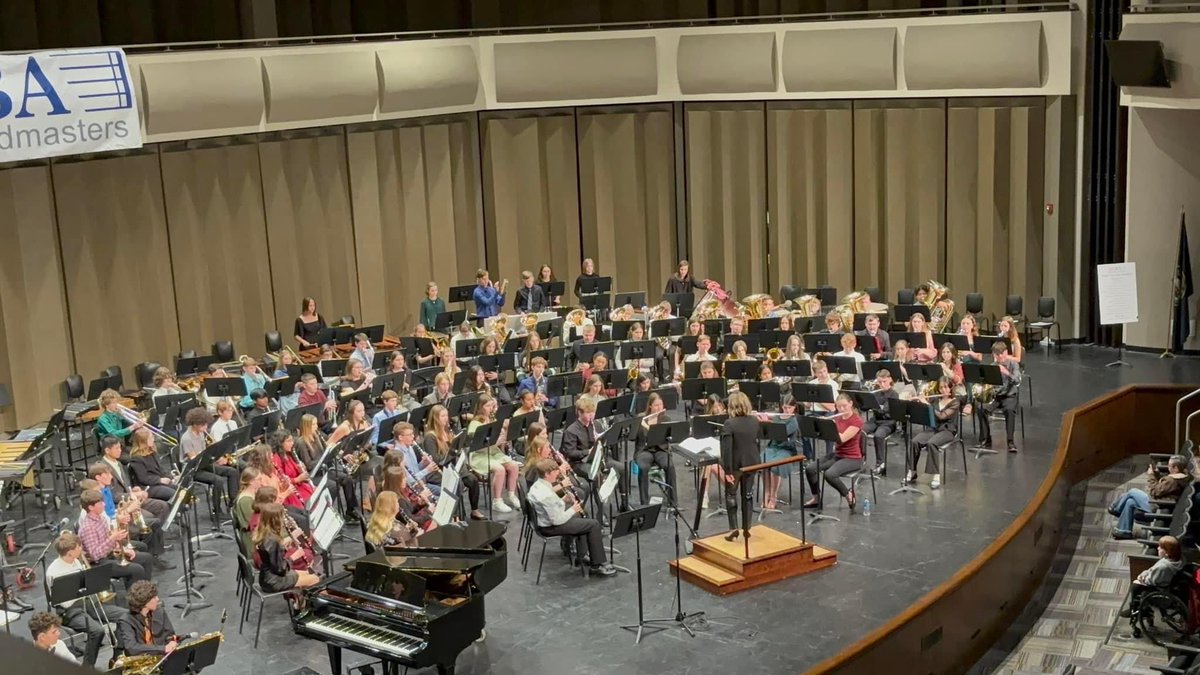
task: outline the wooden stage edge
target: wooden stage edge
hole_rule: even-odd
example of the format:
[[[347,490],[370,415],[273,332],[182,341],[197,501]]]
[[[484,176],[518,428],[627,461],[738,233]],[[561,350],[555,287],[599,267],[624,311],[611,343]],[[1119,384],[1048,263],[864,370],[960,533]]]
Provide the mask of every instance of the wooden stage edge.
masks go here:
[[[1168,452],[1174,444],[1176,402],[1195,387],[1181,385],[1129,385],[1067,411],[1063,416],[1058,445],[1045,479],[1025,509],[990,545],[956,574],[926,594],[906,610],[839,653],[813,667],[809,673],[892,673],[898,663],[920,664],[921,673],[963,673],[973,666],[1016,620],[1043,581],[1065,532],[1069,487],[1130,456],[1152,452]],[[1200,408],[1200,400],[1192,399],[1183,403],[1181,419]]]
[[[758,523],[752,527],[747,557],[745,543],[741,538],[726,542],[724,533],[693,541],[693,554],[668,563],[670,571],[688,582],[716,595],[728,595],[785,579],[810,573],[836,564],[838,555],[835,551],[816,545]]]

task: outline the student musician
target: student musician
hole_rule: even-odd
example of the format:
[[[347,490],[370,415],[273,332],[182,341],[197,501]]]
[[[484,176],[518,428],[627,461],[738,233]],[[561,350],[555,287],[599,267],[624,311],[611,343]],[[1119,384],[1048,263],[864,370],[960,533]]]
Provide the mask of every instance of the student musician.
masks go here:
[[[495,316],[501,312],[505,302],[504,283],[497,285],[490,280],[488,271],[480,268],[476,274],[477,285],[473,292],[473,299],[475,304],[477,317],[484,318]]]
[[[1001,368],[1002,384],[994,388],[994,400],[981,406],[983,414],[979,415],[980,427],[980,440],[977,448],[991,448],[992,436],[990,426],[990,415],[998,410],[1002,411],[1005,421],[1008,453],[1016,453],[1018,449],[1015,443],[1015,432],[1020,390],[1019,389],[1023,376],[1021,363],[1009,353],[1006,343],[997,341],[992,346],[993,361]]]
[[[271,374],[271,379],[276,379],[288,376],[288,367],[291,366],[299,365],[291,351],[283,350],[279,354]]]
[[[425,532],[436,528],[437,524],[432,517],[433,505],[431,500],[432,495],[415,484],[410,482],[408,478],[408,473],[404,468],[402,459],[398,462],[392,457],[383,473],[380,488],[380,493],[390,491],[398,495],[401,512],[416,523]]]
[[[453,464],[457,458],[457,453],[453,452],[455,437],[448,410],[443,405],[435,405],[428,411],[425,427],[426,432],[422,441],[422,448],[425,453],[433,458],[438,465],[444,468]],[[471,509],[470,518],[481,520],[486,517],[479,509],[479,505],[481,488],[479,478],[469,470],[460,473],[460,479],[467,492]]]
[[[310,373],[302,374],[299,388],[298,407],[304,407],[318,405],[323,406],[317,416],[318,421],[322,428],[327,430],[333,428],[333,418],[337,410],[337,402],[330,399],[328,394],[320,389],[320,383],[316,375]]]
[[[854,405],[853,399],[847,394],[841,392],[836,399],[836,412],[833,416],[839,438],[833,455],[819,458],[807,464],[805,471],[808,482],[814,496],[804,504],[804,508],[822,509],[823,496],[820,492],[818,472],[823,472],[826,484],[831,486],[845,499],[851,512],[855,510],[856,502],[855,492],[843,483],[841,477],[861,469],[863,462],[863,456],[861,444],[862,419]]]
[[[259,473],[260,488],[256,491],[255,502],[259,501],[257,496],[268,490],[271,491],[270,501],[284,506],[292,518],[302,528],[307,530],[309,526],[305,505],[296,494],[296,489],[290,481],[276,470],[273,461],[273,454],[269,445],[259,444],[247,454],[247,465],[256,469]],[[252,530],[254,521],[251,521]]]
[[[357,360],[348,360],[342,377],[338,383],[339,396],[344,400],[357,393],[369,389],[374,377],[365,370],[361,361]]]
[[[676,273],[667,280],[664,293],[667,294],[679,294],[692,292],[695,289],[706,290],[710,281],[706,279],[701,280],[694,278],[691,273],[689,260],[680,260],[678,264]]]
[[[426,286],[425,297],[420,303],[419,314],[419,325],[423,330],[425,327],[436,326],[436,320],[438,315],[446,312],[446,306],[444,301],[439,296],[439,289],[436,281],[429,281]]]
[[[537,285],[532,272],[526,270],[521,272],[521,287],[517,289],[513,306],[514,310],[520,313],[535,313],[543,311],[549,304],[544,291],[541,286]]]
[[[415,400],[411,394],[412,382],[412,371],[408,369],[404,353],[398,349],[391,353],[383,375],[397,375],[401,376],[395,383],[400,385],[397,392],[400,396],[400,406],[407,410],[411,410],[420,406],[419,402]]]
[[[365,407],[362,401],[356,399],[349,402],[346,409],[346,417],[334,430],[326,442],[326,448],[335,445],[351,434],[363,431],[370,428],[370,422],[366,416]]]
[[[169,655],[180,645],[178,637],[159,596],[156,584],[151,581],[145,580],[136,582],[129,590],[127,597],[129,612],[121,616],[115,625],[118,638],[124,646],[128,656],[151,655]]]
[[[881,409],[872,412],[871,418],[866,420],[863,427],[865,436],[871,440],[874,446],[875,464],[872,473],[877,476],[886,476],[886,467],[885,463],[887,438],[897,431],[897,422],[891,418],[889,405],[889,401],[900,397],[894,387],[894,382],[891,372],[886,369],[882,369],[877,372],[874,382],[875,386],[873,394]]]
[[[86,599],[73,599],[53,607],[62,623],[78,633],[86,633],[87,640],[82,662],[86,666],[95,667],[105,632],[103,624],[116,621],[127,610],[112,604],[103,604]],[[58,557],[46,567],[46,583],[51,588],[55,579],[87,569],[83,559],[84,549],[77,536],[69,531],[65,531],[54,540],[53,546]],[[114,651],[120,650],[120,642],[113,645]]]
[[[325,320],[318,312],[315,299],[306,296],[302,301],[302,310],[294,325],[294,337],[301,349],[317,347],[318,334],[327,327]]]
[[[273,431],[269,438],[271,450],[271,459],[275,469],[275,475],[289,484],[293,486],[300,505],[306,505],[314,490],[308,471],[295,454],[295,438],[284,429]]]
[[[473,472],[481,476],[490,476],[493,499],[492,506],[493,511],[501,513],[509,513],[521,507],[516,493],[519,464],[501,450],[506,442],[507,421],[505,421],[497,443],[472,452],[468,460]],[[468,440],[472,437],[480,427],[494,421],[498,406],[496,400],[487,393],[480,396],[474,416],[467,429]]]
[[[195,480],[211,486],[214,507],[219,514],[225,511],[220,506],[230,507],[233,495],[238,491],[239,472],[237,468],[228,465],[228,461],[224,456],[200,467],[194,474]],[[205,408],[197,407],[189,410],[185,418],[187,429],[180,437],[178,448],[178,461],[182,464],[193,459],[207,449],[209,437],[207,431],[212,416]]]
[[[118,514],[115,524],[105,513],[105,503],[99,491],[94,489],[86,489],[81,493],[80,502],[83,514],[78,527],[78,536],[91,563],[98,564],[114,558],[116,562],[111,567],[112,579],[122,579],[128,590],[135,581],[150,578],[150,570],[153,560],[149,553],[137,549],[146,547],[139,542],[130,542],[128,528],[129,518],[127,514]]]
[[[76,656],[61,639],[62,635],[61,628],[62,622],[58,616],[49,612],[37,612],[31,616],[28,624],[33,641],[37,648],[50,653],[73,664],[80,664]],[[84,664],[94,668],[97,654],[91,658],[90,663],[85,659]],[[89,649],[91,644],[91,634],[89,630]],[[97,652],[99,647],[97,642]]]
[[[422,529],[401,510],[399,496],[393,491],[383,491],[375,499],[372,514],[366,530],[365,539],[372,547],[392,546],[408,547],[415,546]]]
[[[162,500],[151,498],[144,489],[135,485],[128,469],[121,461],[122,449],[120,440],[111,436],[106,436],[100,440],[100,460],[108,467],[113,479],[109,487],[114,497],[118,500],[126,496],[140,503],[144,518],[162,521],[167,515],[171,505]]]
[[[796,418],[798,407],[791,395],[783,395],[780,406],[781,414],[775,421],[786,423],[789,437],[786,441],[781,442],[773,440],[767,445],[762,458],[764,462],[776,461],[796,457],[799,452],[794,437],[799,427]],[[763,509],[777,509],[778,495],[782,479],[791,475],[793,468],[793,464],[784,464],[770,469],[765,476],[765,487],[763,499]]]
[[[595,403],[588,400],[577,400],[576,405],[576,420],[564,430],[560,451],[570,464],[576,475],[582,480],[592,481],[588,478],[593,451],[597,443],[597,431],[594,423],[596,407]],[[603,460],[595,482],[601,482],[610,470],[616,470],[619,478],[619,507],[621,511],[628,510],[626,473],[613,458],[605,456]],[[590,488],[593,495],[598,492],[597,487],[594,483]]]
[[[898,364],[900,375],[894,382],[894,387],[901,399],[909,399],[916,395],[915,387],[905,365],[913,363],[910,347],[906,340],[901,339],[896,341],[893,347],[893,359]]]
[[[107,463],[100,461],[91,465],[88,469],[88,476],[95,482],[105,504],[105,513],[111,520],[122,516],[131,521],[142,518],[138,528],[129,535],[136,543],[142,545],[139,550],[149,550],[160,569],[174,569],[175,565],[161,558],[164,551],[164,537],[159,519],[151,517],[145,517],[138,501],[125,499],[118,505],[113,488],[115,481],[112,472]],[[142,532],[141,524],[146,528]]]
[[[242,379],[245,385],[247,395],[241,400],[240,405],[244,408],[249,408],[253,406],[254,402],[250,394],[257,390],[265,390],[268,380],[267,376],[262,371],[257,360],[252,357],[244,357],[242,360]]]
[[[936,360],[937,352],[930,327],[924,316],[918,313],[913,315],[910,320],[911,333],[923,335],[924,345],[911,344],[908,349],[914,361],[918,363],[930,363]]]
[[[891,350],[891,341],[888,332],[880,328],[880,320],[877,314],[868,314],[864,321],[864,330],[855,332],[856,335],[869,338],[865,354],[871,360],[885,359]]]
[[[107,389],[102,392],[98,400],[99,408],[103,411],[95,423],[95,432],[98,438],[106,436],[112,436],[122,439],[126,439],[136,430],[144,426],[144,423],[140,420],[131,424],[119,411],[122,399],[119,393],[111,389]]]
[[[310,587],[320,581],[319,577],[309,570],[300,571],[293,568],[305,555],[299,544],[287,530],[284,523],[285,508],[276,503],[267,503],[258,505],[259,521],[251,538],[261,563],[259,570],[259,582],[263,589],[269,592],[279,592]]]
[[[922,450],[928,449],[929,453],[926,465],[926,473],[932,473],[931,488],[937,490],[941,485],[940,470],[938,466],[937,449],[955,439],[957,433],[960,401],[953,393],[953,382],[947,377],[943,377],[938,380],[938,394],[935,400],[930,401],[922,394],[916,399],[931,406],[936,426],[925,429],[918,433],[912,439],[909,451],[909,470],[904,482],[911,483],[916,481],[918,464]]]
[[[555,487],[560,477],[560,466],[552,459],[542,459],[537,461],[536,468],[539,478],[530,488],[528,498],[537,518],[537,525],[544,534],[551,536],[573,536],[586,541],[592,574],[604,577],[610,577],[616,574],[616,569],[607,562],[599,520],[582,517],[582,505],[576,502],[571,494],[560,497]]]
[[[643,358],[637,359],[627,359],[619,358],[617,367],[624,370],[628,370],[633,367],[638,371],[639,375],[644,374],[648,376],[653,377],[655,369],[655,360],[656,347],[647,354],[643,354]],[[630,326],[628,336],[628,341],[640,341],[645,340],[645,329],[641,322],[635,322]]]
[[[1024,351],[1019,334],[1016,329],[1016,320],[1010,316],[1004,316],[996,324],[998,336],[1005,339],[1009,342],[1009,350],[1011,358],[1020,363],[1023,359]]]
[[[546,291],[545,285],[557,281],[553,271],[549,264],[542,264],[536,276],[536,283],[543,287],[543,291]],[[547,306],[558,306],[561,302],[561,296],[547,296]]]
[[[424,354],[419,353],[414,356],[414,367],[418,368],[423,368],[431,366],[436,358],[436,354],[432,353]],[[425,324],[421,323],[414,327],[412,336],[415,338],[430,338],[427,326],[431,326],[435,324]]]
[[[424,483],[435,498],[441,495],[441,485],[440,465],[417,444],[415,429],[413,425],[407,422],[397,422],[393,428],[394,441],[392,445],[392,449],[401,453],[404,460],[403,465],[412,481]]]
[[[585,258],[582,263],[581,273],[575,281],[573,291],[576,297],[581,299],[583,297],[582,288],[584,282],[596,279],[598,275],[596,272],[596,267],[592,258]]]
[[[825,386],[832,390],[832,396],[836,399],[840,392],[840,387],[837,381],[830,376],[827,363],[822,359],[817,359],[812,362],[813,378],[810,383]],[[834,403],[812,403],[808,404],[813,412],[824,414],[836,411],[836,402]]]
[[[363,333],[358,333],[354,335],[354,350],[348,358],[352,362],[357,362],[361,363],[364,374],[374,375],[373,363],[376,351],[367,334]]]
[[[530,374],[519,382],[516,392],[519,397],[524,391],[530,391],[534,393],[536,405],[553,409],[558,405],[558,397],[548,397],[548,380],[545,374],[547,366],[546,360],[540,356],[532,358],[529,365]]]
[[[669,489],[665,500],[670,507],[677,506],[676,493],[676,477],[669,446],[665,443],[654,445],[648,445],[650,431],[654,426],[662,422],[666,413],[664,401],[657,393],[651,393],[647,400],[647,411],[638,427],[635,443],[636,451],[633,459],[639,470],[638,477],[639,497],[642,505],[649,505],[649,474],[652,466],[657,466],[664,472]]]
[[[176,382],[175,374],[168,368],[160,366],[153,374],[153,380],[155,388],[152,394],[152,399],[167,395],[174,395],[186,393]]]
[[[798,361],[802,360],[807,361],[811,359],[805,351],[803,341],[799,335],[791,335],[788,338],[785,346],[783,360]]]
[[[696,345],[696,352],[685,356],[683,362],[693,362],[716,361],[716,357],[710,353],[712,342],[710,337],[702,334],[697,338]]]
[[[831,311],[825,315],[825,328],[820,331],[820,333],[827,334],[839,334],[845,332],[845,328],[843,324],[841,315],[836,311]]]
[[[237,529],[240,552],[250,558],[253,552],[251,521],[254,514],[253,507],[256,493],[262,485],[260,472],[254,466],[247,466],[241,472],[238,495],[235,500],[233,511],[234,522]]]
[[[452,395],[451,388],[453,380],[450,376],[443,372],[440,372],[435,376],[433,390],[422,401],[422,405],[439,405],[446,406]]]
[[[148,429],[140,428],[133,433],[128,469],[132,475],[133,483],[144,488],[150,497],[167,502],[174,500],[176,491],[175,482],[169,470],[164,468],[158,457],[153,437]]]
[[[964,374],[958,351],[953,343],[945,342],[939,350],[938,363],[942,369],[943,376],[951,379],[954,396],[961,398],[965,398],[966,393],[964,385]]]
[[[841,351],[834,353],[832,356],[850,358],[854,360],[856,365],[856,372],[848,374],[839,374],[841,383],[853,386],[847,386],[847,388],[856,388],[860,382],[861,378],[858,371],[861,369],[861,364],[867,359],[864,355],[856,350],[857,343],[857,339],[855,335],[851,333],[843,333],[840,338]]]
[[[553,448],[544,426],[537,424],[530,426],[531,436],[527,443],[528,449],[526,456],[526,462],[523,468],[523,476],[528,490],[540,477],[537,472],[537,465],[541,459],[548,459],[556,462],[560,468],[560,475],[558,481],[554,484],[560,496],[572,492],[581,504],[586,504],[589,496],[589,492],[585,485],[572,479],[574,474],[569,465]]]
[[[531,331],[528,335],[526,341],[525,346],[520,355],[519,360],[518,380],[523,379],[531,372],[531,363],[533,358],[539,358],[534,356],[535,352],[545,349],[545,346],[539,333],[535,331]]]
[[[250,422],[259,417],[264,416],[276,411],[276,409],[267,393],[264,389],[256,389],[249,392],[249,397],[253,405],[245,414],[246,421]]]
[[[975,338],[979,336],[977,323],[974,315],[967,313],[961,318],[958,334],[966,336],[967,340],[968,348],[959,354],[963,362],[972,363],[983,363],[983,355],[975,349]]]
[[[237,429],[239,425],[237,421],[234,417],[235,410],[235,405],[229,401],[225,400],[217,401],[215,408],[216,418],[213,422],[209,433],[212,437],[214,442],[222,440],[228,433]]]
[[[725,421],[720,434],[721,450],[721,466],[724,472],[725,492],[725,502],[730,530],[726,538],[727,542],[735,540],[739,536],[738,523],[739,501],[741,506],[742,535],[748,538],[750,534],[750,523],[752,516],[752,490],[755,474],[742,473],[742,468],[759,462],[760,452],[759,439],[760,429],[759,420],[754,416],[749,398],[740,391],[729,395],[728,411],[729,419]]]
[[[372,416],[372,422],[373,428],[370,443],[372,446],[376,446],[387,440],[385,433],[381,438],[381,424],[402,412],[399,405],[400,397],[395,391],[389,389],[382,392],[380,398],[383,404],[382,408]]]

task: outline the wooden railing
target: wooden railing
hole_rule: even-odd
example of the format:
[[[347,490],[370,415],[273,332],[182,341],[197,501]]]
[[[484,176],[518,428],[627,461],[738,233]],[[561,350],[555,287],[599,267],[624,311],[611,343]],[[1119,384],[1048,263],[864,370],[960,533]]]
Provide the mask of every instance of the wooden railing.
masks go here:
[[[1071,409],[1063,417],[1058,446],[1046,478],[1019,517],[972,561],[896,617],[836,655],[817,665],[810,673],[874,673],[899,672],[898,664],[908,664],[905,673],[962,673],[972,666],[1006,631],[1041,584],[1064,534],[1068,488],[1129,456],[1151,452],[1168,452],[1173,444],[1175,402],[1194,387],[1167,385],[1132,385]],[[1200,407],[1200,401],[1188,401],[1184,408],[1184,415]]]

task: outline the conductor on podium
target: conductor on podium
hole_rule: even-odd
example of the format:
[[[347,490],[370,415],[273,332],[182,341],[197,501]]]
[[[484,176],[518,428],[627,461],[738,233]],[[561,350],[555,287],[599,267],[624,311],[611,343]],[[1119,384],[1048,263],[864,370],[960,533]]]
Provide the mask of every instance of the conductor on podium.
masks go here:
[[[740,391],[729,396],[728,410],[729,418],[724,424],[721,431],[721,465],[725,473],[725,503],[731,531],[725,538],[731,542],[738,537],[738,509],[741,502],[741,525],[744,537],[750,537],[750,522],[752,515],[750,490],[755,475],[743,473],[741,468],[759,463],[760,451],[759,444],[760,426],[757,417],[753,415],[749,398]]]

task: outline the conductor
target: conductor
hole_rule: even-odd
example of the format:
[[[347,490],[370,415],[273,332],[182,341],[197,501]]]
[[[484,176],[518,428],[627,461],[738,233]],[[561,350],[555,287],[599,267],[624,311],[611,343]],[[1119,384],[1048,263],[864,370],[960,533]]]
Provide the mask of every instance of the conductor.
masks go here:
[[[725,538],[728,542],[738,538],[738,503],[741,502],[743,536],[748,539],[750,535],[750,522],[752,514],[750,489],[754,478],[753,474],[744,474],[741,468],[756,464],[759,460],[760,451],[759,444],[760,425],[757,417],[753,415],[749,398],[744,393],[736,392],[729,396],[727,410],[729,418],[723,425],[721,433],[721,465],[725,473],[725,503],[731,531]]]

